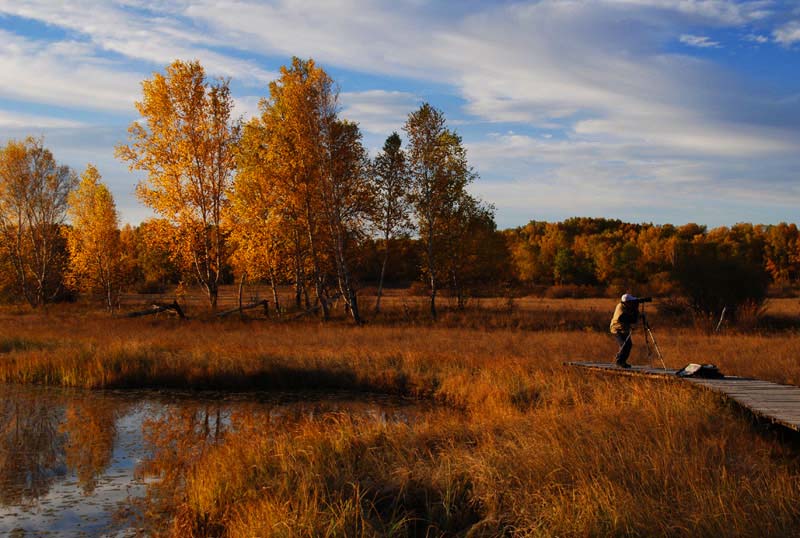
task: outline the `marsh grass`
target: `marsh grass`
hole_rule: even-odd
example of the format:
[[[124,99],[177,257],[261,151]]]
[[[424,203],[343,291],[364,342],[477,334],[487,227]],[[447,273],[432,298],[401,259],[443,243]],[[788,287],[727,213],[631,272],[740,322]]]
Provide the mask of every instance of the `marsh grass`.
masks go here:
[[[243,418],[217,443],[187,450],[184,461],[169,460],[152,468],[165,483],[148,514],[162,514],[162,534],[176,536],[699,536],[781,536],[794,534],[800,523],[800,477],[795,448],[759,432],[715,396],[673,383],[591,375],[561,366],[567,360],[608,360],[616,350],[607,333],[592,329],[535,331],[479,327],[488,309],[465,326],[447,327],[416,324],[353,326],[312,322],[128,320],[96,315],[5,315],[0,326],[0,341],[49,342],[47,346],[16,345],[0,355],[0,381],[94,388],[151,386],[185,388],[370,391],[424,398],[440,404],[440,410],[411,423],[391,423],[340,416],[284,424]],[[797,332],[708,335],[689,329],[659,326],[651,319],[668,366],[678,367],[690,362],[714,362],[726,373],[800,384]],[[633,363],[646,361],[640,332],[636,334]],[[183,435],[178,429],[167,445]]]
[[[462,416],[444,412],[434,413],[413,424],[374,422],[344,416],[282,424],[243,420],[218,444],[190,452],[192,460],[181,464],[180,481],[165,483],[159,509],[172,515],[166,535],[179,536],[779,536],[791,535],[799,522],[795,503],[800,499],[799,469],[792,449],[756,433],[711,395],[666,383],[590,378],[568,371],[559,375],[560,392],[571,395],[559,400],[546,400],[526,413],[500,405]]]

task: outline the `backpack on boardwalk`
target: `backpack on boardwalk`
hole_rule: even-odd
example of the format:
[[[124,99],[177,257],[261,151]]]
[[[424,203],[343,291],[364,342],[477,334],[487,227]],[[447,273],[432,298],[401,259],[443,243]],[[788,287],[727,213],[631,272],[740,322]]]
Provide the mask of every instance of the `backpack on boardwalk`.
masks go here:
[[[675,374],[679,377],[688,377],[712,379],[720,379],[725,377],[714,364],[702,364],[690,363]]]

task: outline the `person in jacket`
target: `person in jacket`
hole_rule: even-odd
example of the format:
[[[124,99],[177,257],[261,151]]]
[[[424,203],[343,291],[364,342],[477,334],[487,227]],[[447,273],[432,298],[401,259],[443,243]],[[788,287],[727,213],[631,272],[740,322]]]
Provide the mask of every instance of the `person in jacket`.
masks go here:
[[[622,295],[620,303],[616,307],[610,325],[610,332],[614,337],[619,347],[615,360],[616,365],[623,368],[630,368],[630,364],[627,361],[632,348],[632,327],[638,320],[638,301],[635,296],[626,293]]]

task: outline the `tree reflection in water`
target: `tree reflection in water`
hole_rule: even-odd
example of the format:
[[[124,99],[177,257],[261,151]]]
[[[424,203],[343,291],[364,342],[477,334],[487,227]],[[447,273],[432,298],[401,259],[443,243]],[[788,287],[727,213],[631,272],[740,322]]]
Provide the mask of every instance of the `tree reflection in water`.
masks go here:
[[[63,404],[56,398],[41,398],[26,391],[16,391],[12,388],[5,391],[4,397],[0,401],[0,505],[29,505],[48,492],[55,478],[66,473],[64,454],[65,435],[59,431],[59,424],[63,416]]]
[[[66,406],[65,419],[60,429],[69,435],[65,447],[66,465],[75,472],[84,495],[91,495],[97,485],[97,481],[110,465],[116,436],[116,420],[124,411],[117,402],[113,403],[97,398],[72,399]]]
[[[169,527],[169,523],[181,501],[182,483],[186,475],[195,463],[201,459],[208,447],[222,441],[226,430],[230,427],[230,413],[223,413],[222,405],[218,402],[203,404],[189,404],[178,407],[165,407],[142,422],[142,431],[145,442],[151,451],[151,457],[142,461],[137,470],[140,477],[151,477],[157,479],[149,482],[146,496],[142,503],[142,510],[148,527],[152,529],[163,529]]]

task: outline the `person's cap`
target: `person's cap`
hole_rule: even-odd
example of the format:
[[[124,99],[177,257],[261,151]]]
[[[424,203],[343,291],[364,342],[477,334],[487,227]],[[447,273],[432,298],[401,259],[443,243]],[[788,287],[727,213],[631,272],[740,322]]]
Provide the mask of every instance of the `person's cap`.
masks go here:
[[[626,293],[627,294],[623,294],[621,298],[621,302],[625,303],[626,302],[635,301],[638,299],[634,296]]]

